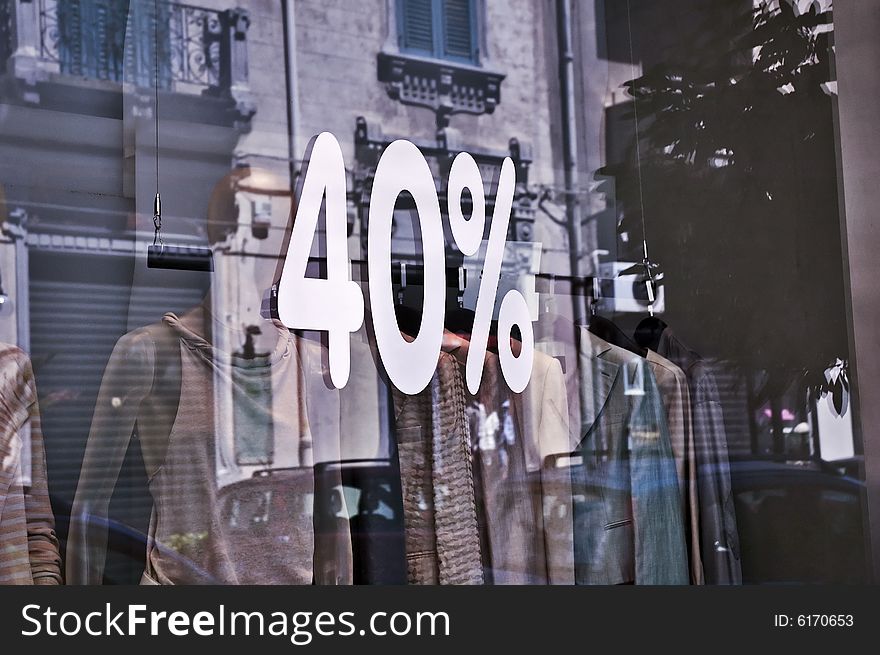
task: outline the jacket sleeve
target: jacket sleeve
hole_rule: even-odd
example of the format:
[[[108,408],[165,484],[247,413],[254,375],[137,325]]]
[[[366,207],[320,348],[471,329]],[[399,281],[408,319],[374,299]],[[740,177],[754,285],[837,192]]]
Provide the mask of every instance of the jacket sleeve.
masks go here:
[[[689,580],[681,501],[673,453],[661,397],[653,374],[645,362],[637,362],[635,375],[643,378],[642,393],[635,402],[629,426],[630,473],[635,546],[635,583],[642,584],[683,585]]]
[[[119,338],[105,370],[95,407],[81,472],[71,512],[66,559],[67,584],[102,584],[107,541],[107,523],[110,501],[135,424],[141,404],[152,387],[155,365],[155,346],[146,332],[134,332]]]
[[[701,363],[693,390],[694,397],[693,414],[697,459],[697,481],[700,504],[700,515],[703,557],[706,579],[711,584],[742,584],[739,538],[731,482],[727,442],[721,403],[714,377],[706,365]]]
[[[31,460],[31,484],[25,495],[25,508],[30,566],[34,584],[49,585],[57,585],[62,583],[61,560],[58,541],[55,531],[54,515],[50,503],[47,481],[47,472],[37,397],[32,369],[29,360],[25,365],[25,383],[33,400],[29,406],[29,417]]]
[[[1,584],[61,584],[61,562],[48,490],[46,468],[35,383],[31,364],[26,354],[16,347],[0,344],[0,576]]]
[[[325,463],[339,462],[352,456],[345,457],[341,429],[343,391],[326,387],[324,383],[326,371],[323,364],[324,348],[316,342],[297,338],[296,343],[300,369],[300,384],[298,401],[302,403],[312,444],[313,459],[316,466]],[[334,497],[343,506],[346,517],[355,514],[356,508],[347,509],[345,495],[342,491],[342,473],[340,467],[326,467],[321,475],[315,475],[313,523],[315,538],[313,565],[314,583],[320,585],[353,584],[353,549],[348,519],[338,519],[320,508],[329,504]],[[366,375],[357,367],[362,357],[356,340],[352,339],[352,375],[346,388],[352,396],[351,386],[361,381],[357,374]],[[351,431],[358,437],[362,434],[353,426]]]
[[[551,470],[542,463],[548,455],[567,453],[569,449],[569,419],[567,397],[562,367],[556,359],[552,359],[545,380],[542,396],[542,408],[539,432],[542,446],[540,450],[542,458],[541,472],[543,527],[549,584],[574,584],[574,537],[573,532],[571,479],[568,469]]]

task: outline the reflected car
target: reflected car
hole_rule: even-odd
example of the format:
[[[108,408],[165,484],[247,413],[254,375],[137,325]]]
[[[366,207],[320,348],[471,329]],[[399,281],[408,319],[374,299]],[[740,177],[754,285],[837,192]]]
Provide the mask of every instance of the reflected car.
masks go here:
[[[315,582],[330,583],[349,580],[347,571],[337,570],[351,561],[354,584],[406,584],[406,578],[402,502],[399,497],[399,474],[388,459],[354,460],[319,464],[314,467],[268,469],[254,473],[253,477],[224,487],[219,491],[219,500],[234,561],[247,561],[246,554],[272,547],[274,567],[265,571],[266,579],[252,582],[257,584],[289,579],[293,576],[311,578],[311,573],[295,568],[302,565],[295,554],[303,552],[327,555],[314,563]],[[251,582],[253,572],[241,571]],[[303,541],[313,538],[314,544]]]
[[[219,514],[222,518],[231,561],[236,564],[238,578],[247,584],[269,584],[285,581],[307,582],[312,580],[313,525],[313,506],[315,498],[315,479],[312,467],[259,470],[250,478],[223,487],[218,491]],[[260,557],[260,566],[253,566],[255,553],[266,553],[270,556]]]
[[[790,462],[747,459],[731,461],[730,469],[741,551],[743,582],[747,584],[844,583],[866,583],[868,574],[863,526],[865,484],[846,473],[847,465],[836,466],[820,462]]]
[[[316,465],[316,478],[324,489],[340,489],[348,519],[353,557],[353,584],[407,584],[404,523],[399,470],[391,460],[387,459],[357,459]],[[324,502],[316,505],[323,510],[323,518],[317,525],[333,525],[332,517],[337,515],[336,508],[332,503]]]

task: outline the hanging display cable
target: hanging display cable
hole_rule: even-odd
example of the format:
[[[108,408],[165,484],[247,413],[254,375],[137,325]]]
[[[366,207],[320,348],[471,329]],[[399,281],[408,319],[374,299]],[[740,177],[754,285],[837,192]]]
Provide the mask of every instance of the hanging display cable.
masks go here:
[[[648,303],[649,315],[654,316],[654,306],[657,296],[657,287],[663,276],[659,271],[659,265],[650,260],[648,250],[642,175],[640,149],[638,109],[638,100],[635,93],[635,83],[637,79],[634,55],[630,6],[630,0],[626,0],[626,5],[631,73],[633,80],[633,97],[634,131],[636,162],[642,234],[642,262],[622,271],[618,275],[626,275],[639,274],[643,277]]]
[[[159,0],[154,0],[154,57],[155,61],[154,82],[155,164],[156,192],[153,205],[153,216],[154,232],[153,243],[147,248],[147,268],[198,271],[209,272],[213,271],[213,254],[211,249],[207,247],[176,245],[166,245],[162,237],[162,220],[159,184],[159,108],[160,52],[159,45],[160,23]]]

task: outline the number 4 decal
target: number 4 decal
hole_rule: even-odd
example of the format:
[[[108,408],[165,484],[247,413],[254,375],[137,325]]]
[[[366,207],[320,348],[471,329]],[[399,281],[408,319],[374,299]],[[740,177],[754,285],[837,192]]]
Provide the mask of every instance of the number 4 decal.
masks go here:
[[[304,174],[304,179],[284,265],[279,283],[277,308],[280,321],[290,329],[325,330],[329,333],[329,360],[331,381],[336,388],[343,388],[348,381],[350,370],[350,334],[362,326],[364,315],[364,299],[360,287],[350,279],[350,264],[347,248],[346,181],[343,156],[338,140],[330,132],[323,132],[314,139]],[[327,279],[305,277],[307,265],[323,199],[326,195],[326,221]]]

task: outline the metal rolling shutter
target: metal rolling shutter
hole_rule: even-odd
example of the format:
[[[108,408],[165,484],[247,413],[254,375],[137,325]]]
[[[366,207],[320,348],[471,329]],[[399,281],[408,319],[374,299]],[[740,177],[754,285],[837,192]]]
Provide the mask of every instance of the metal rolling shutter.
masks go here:
[[[45,440],[50,492],[58,520],[59,538],[66,538],[67,513],[73,499],[99,388],[107,361],[118,338],[127,332],[129,325],[145,325],[156,321],[167,311],[180,312],[200,302],[204,291],[192,288],[155,288],[142,291],[148,301],[129,311],[130,287],[125,284],[130,278],[130,264],[111,256],[83,256],[52,253],[33,253],[31,257],[30,303],[31,355],[35,368]],[[152,504],[147,488],[139,447],[132,441],[119,476],[110,507],[111,519],[146,533]],[[108,576],[137,583],[143,565],[128,558],[110,555],[107,564]]]

